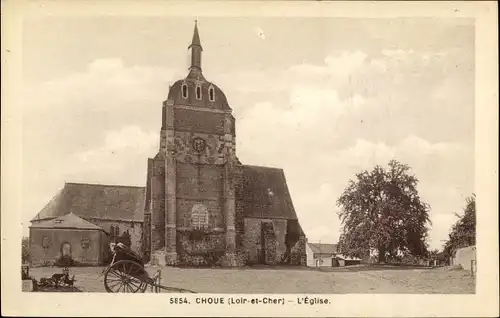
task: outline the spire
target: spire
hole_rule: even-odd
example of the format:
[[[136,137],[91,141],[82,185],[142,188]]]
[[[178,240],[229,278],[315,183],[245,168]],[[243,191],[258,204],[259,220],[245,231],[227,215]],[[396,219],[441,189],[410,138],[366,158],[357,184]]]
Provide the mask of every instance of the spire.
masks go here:
[[[197,68],[200,72],[201,70],[201,52],[203,51],[200,40],[197,24],[197,20],[195,20],[195,25],[194,32],[191,45],[187,48],[192,50],[191,51],[191,64],[190,69]]]
[[[197,24],[197,20],[195,20],[195,25],[194,32],[191,45],[188,47],[190,48],[195,45],[199,46],[201,49],[201,43],[198,30]]]

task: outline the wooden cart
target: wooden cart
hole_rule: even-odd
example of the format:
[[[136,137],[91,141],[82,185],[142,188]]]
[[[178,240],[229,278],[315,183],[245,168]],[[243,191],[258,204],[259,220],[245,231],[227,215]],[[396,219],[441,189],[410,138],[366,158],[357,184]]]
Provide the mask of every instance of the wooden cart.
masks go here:
[[[160,276],[160,271],[154,277],[150,277],[146,270],[143,262],[140,256],[122,243],[111,243],[110,247],[113,254],[113,258],[109,266],[104,269],[101,275],[104,275],[104,284],[105,290],[109,293],[144,293],[150,287],[152,291],[159,293],[160,292],[195,293],[192,291],[178,288],[163,286],[159,284]]]

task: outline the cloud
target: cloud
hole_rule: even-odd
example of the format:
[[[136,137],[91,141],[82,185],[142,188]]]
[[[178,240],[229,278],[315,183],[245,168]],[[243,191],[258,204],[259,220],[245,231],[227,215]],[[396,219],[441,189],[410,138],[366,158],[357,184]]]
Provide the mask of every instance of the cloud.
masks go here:
[[[144,185],[146,178],[145,172],[148,156],[154,155],[159,142],[158,136],[160,123],[158,117],[161,112],[161,102],[165,99],[168,92],[168,81],[176,77],[176,70],[145,66],[128,66],[120,59],[97,59],[88,64],[84,71],[48,81],[25,86],[23,116],[23,191],[26,195],[26,201],[23,208],[27,216],[31,217],[39,211],[67,181],[139,185]]]
[[[311,152],[322,152],[334,147],[338,140],[336,126],[343,116],[348,116],[352,113],[362,111],[365,101],[364,97],[356,96],[348,100],[340,100],[336,91],[332,89],[325,89],[312,86],[297,86],[290,88],[288,102],[278,105],[268,101],[256,103],[252,106],[245,109],[243,118],[237,118],[238,151],[241,158],[262,164],[277,164],[276,159],[280,157],[276,151],[291,158],[300,158]],[[257,141],[262,151],[255,152],[255,148],[246,146]],[[286,161],[291,164],[293,160]]]
[[[123,60],[116,58],[109,58],[105,59],[97,59],[89,63],[85,71],[49,81],[25,87],[25,111],[28,115],[34,111],[43,111],[54,108],[67,111],[79,107],[83,107],[87,110],[109,110],[151,99],[158,100],[165,97],[161,93],[166,95],[168,91],[168,81],[174,79],[179,72],[178,70],[146,66],[125,66]]]
[[[433,229],[429,238],[428,243],[432,248],[441,249],[449,238],[448,235],[451,228],[453,224],[457,221],[457,217],[453,214],[450,213],[446,214],[435,214],[431,213],[431,216],[433,224]]]
[[[460,93],[471,90],[459,76],[447,77],[440,63],[449,62],[437,53],[416,51],[384,50],[377,55],[357,50],[328,53],[321,64],[303,63],[280,69],[233,72],[217,76],[217,83],[227,94],[237,119],[237,153],[244,164],[257,164],[284,168],[293,201],[303,227],[310,240],[335,243],[340,232],[336,201],[349,179],[362,169],[370,169],[376,164],[386,165],[390,159],[395,158],[410,165],[420,181],[421,196],[433,207],[432,216],[437,217],[431,237],[434,245],[448,231],[450,219],[442,216],[460,208],[473,183],[473,147],[460,141],[469,133],[468,118],[461,118],[465,107],[470,107]],[[128,66],[120,59],[98,59],[88,64],[84,72],[26,88],[24,157],[25,193],[37,193],[30,197],[26,209],[34,213],[67,181],[144,185],[146,178],[146,160],[156,153],[159,141],[161,104],[168,92],[168,82],[184,75],[181,71],[150,66]],[[457,72],[467,72],[467,64],[462,64]],[[456,107],[448,107],[451,99]],[[452,117],[454,125],[447,124]]]
[[[367,169],[377,164],[384,164],[395,157],[396,149],[381,142],[373,143],[363,139],[357,139],[355,145],[345,149],[335,152],[334,156],[340,164],[345,164],[347,167],[361,169]]]
[[[149,66],[126,66],[121,59],[97,59],[88,64],[85,71],[62,78],[25,87],[25,101],[23,109],[25,142],[28,149],[40,145],[56,149],[56,153],[52,153],[50,160],[56,160],[56,155],[65,155],[85,149],[96,147],[101,141],[103,131],[116,130],[122,126],[143,124],[147,125],[154,124],[159,125],[157,117],[150,114],[161,112],[161,102],[166,99],[168,92],[168,81],[176,78],[177,71]],[[58,125],[53,125],[56,120]]]
[[[358,50],[351,52],[346,50],[334,55],[329,55],[324,58],[324,65],[318,65],[306,63],[291,66],[289,70],[296,73],[307,76],[311,76],[332,75],[344,77],[353,73],[364,65],[368,56],[363,52]]]
[[[395,60],[399,61],[407,59],[412,57],[413,54],[415,54],[415,50],[409,50],[395,49],[397,50],[391,49],[384,49],[381,51],[382,55],[383,55]]]
[[[108,169],[117,169],[123,171],[127,171],[129,167],[124,166],[123,162],[134,161],[136,157],[140,160],[144,160],[145,157],[153,155],[159,144],[159,133],[155,132],[146,132],[137,126],[125,126],[118,130],[105,132],[104,143],[101,147],[94,149],[78,152],[72,155],[70,162],[78,164],[73,167],[78,167],[80,171],[91,170],[98,170],[104,175]],[[118,166],[116,162],[120,163]]]
[[[284,168],[288,183],[300,221],[311,241],[327,241],[336,242],[340,233],[340,223],[336,214],[338,208],[335,202],[347,184],[348,180],[363,169],[371,170],[375,165],[386,166],[390,159],[396,159],[412,167],[412,171],[420,181],[419,189],[422,199],[433,207],[432,215],[449,214],[460,209],[465,197],[472,191],[473,167],[473,149],[468,145],[457,142],[432,142],[414,134],[410,134],[391,144],[386,141],[372,141],[370,136],[358,137],[344,147],[344,141],[337,138],[334,122],[354,113],[364,111],[364,100],[361,96],[358,101],[360,107],[348,113],[349,105],[339,99],[335,91],[322,92],[317,89],[303,88],[291,93],[289,107],[280,107],[268,102],[258,103],[245,113],[245,117],[238,125],[238,154],[244,163],[278,166]],[[434,225],[431,231],[432,244],[436,245],[451,225],[440,222]]]

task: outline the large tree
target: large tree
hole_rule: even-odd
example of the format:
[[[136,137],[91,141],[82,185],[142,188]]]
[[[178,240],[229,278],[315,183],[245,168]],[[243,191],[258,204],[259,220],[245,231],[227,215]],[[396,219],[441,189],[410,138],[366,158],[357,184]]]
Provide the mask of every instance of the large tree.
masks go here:
[[[427,247],[425,240],[427,236],[429,220],[429,206],[420,199],[417,189],[418,179],[414,176],[409,174],[410,167],[395,160],[390,160],[387,170],[377,164],[371,172],[366,171],[356,174],[355,180],[350,180],[344,191],[337,201],[337,205],[341,208],[339,214],[343,227],[339,242],[339,247],[343,254],[354,257],[363,257],[375,249],[378,253],[378,262],[384,262],[388,259],[396,259],[402,256],[412,256],[419,257],[428,255]]]
[[[474,194],[470,197],[466,198],[466,204],[464,209],[464,213],[462,216],[455,214],[459,219],[452,227],[449,234],[449,239],[446,243],[444,248],[444,252],[448,258],[455,249],[468,246],[475,245],[476,241],[476,207],[475,196]]]

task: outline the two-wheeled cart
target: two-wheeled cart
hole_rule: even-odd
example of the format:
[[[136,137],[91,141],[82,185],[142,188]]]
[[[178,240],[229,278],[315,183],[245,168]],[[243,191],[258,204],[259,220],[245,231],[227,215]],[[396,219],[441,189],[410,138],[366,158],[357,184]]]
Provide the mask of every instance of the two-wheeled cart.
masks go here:
[[[163,286],[159,284],[159,271],[154,277],[150,277],[146,270],[141,257],[125,245],[121,243],[111,243],[110,247],[113,254],[113,258],[110,264],[103,271],[100,275],[104,275],[104,284],[105,290],[109,293],[144,293],[150,287],[152,291],[156,292],[191,293],[195,293],[189,290],[178,288]]]

